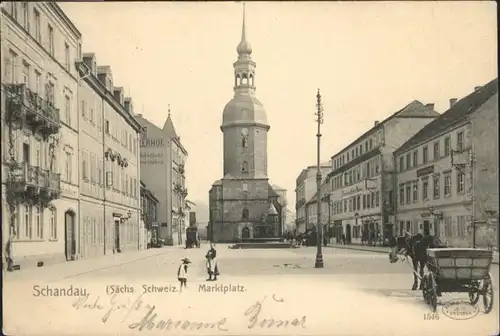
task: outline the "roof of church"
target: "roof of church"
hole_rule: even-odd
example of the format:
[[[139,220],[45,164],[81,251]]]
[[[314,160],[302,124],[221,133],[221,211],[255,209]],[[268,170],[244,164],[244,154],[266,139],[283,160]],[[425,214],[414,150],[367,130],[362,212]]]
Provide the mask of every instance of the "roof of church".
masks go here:
[[[238,123],[258,123],[267,125],[267,116],[263,104],[253,95],[246,93],[237,93],[226,105],[223,111],[222,126]]]
[[[271,184],[268,183],[268,196],[271,197],[279,197],[280,195],[275,191],[271,185]]]
[[[272,187],[275,191],[280,190],[286,191],[288,189],[278,186],[280,185],[274,184],[271,185]]]
[[[265,110],[262,103],[254,96],[255,87],[254,80],[254,74],[255,64],[251,58],[252,49],[246,37],[245,10],[243,6],[243,12],[242,33],[241,40],[237,46],[238,60],[233,64],[237,76],[234,90],[235,92],[233,97],[226,105],[223,110],[222,123],[221,128],[232,125],[245,124],[260,124],[269,127]]]
[[[246,34],[245,13],[245,4],[243,4],[243,16],[242,31],[242,35],[241,40],[237,47],[237,51],[239,55],[248,54],[249,56],[252,52],[252,49],[250,44],[249,43],[246,39]]]

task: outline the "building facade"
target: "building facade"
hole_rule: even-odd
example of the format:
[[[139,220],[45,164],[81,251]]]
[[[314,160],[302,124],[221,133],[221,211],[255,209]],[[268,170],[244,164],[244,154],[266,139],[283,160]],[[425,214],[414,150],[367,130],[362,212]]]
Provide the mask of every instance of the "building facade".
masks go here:
[[[281,205],[280,217],[281,232],[285,232],[286,230],[287,217],[288,207],[287,194],[287,190],[277,185],[272,185],[272,187],[277,194],[279,195],[278,199],[278,203]]]
[[[327,234],[329,231],[329,227],[331,220],[331,207],[329,207],[329,201],[331,190],[331,184],[328,178],[323,180],[320,189],[320,207],[321,215],[320,221],[318,221],[317,201],[317,197],[318,193],[316,192],[306,204],[306,225],[305,223],[306,230],[317,226],[318,222],[323,226],[323,234]]]
[[[1,103],[2,151],[2,227],[5,264],[11,269],[15,269],[78,259],[77,231],[79,222],[78,157],[77,74],[73,61],[81,55],[81,34],[55,2],[4,2],[1,8],[2,99]],[[68,162],[64,153],[69,153],[71,158]]]
[[[159,238],[164,240],[167,245],[182,245],[185,239],[186,217],[188,217],[185,206],[185,201],[188,191],[186,187],[186,164],[188,153],[182,144],[173,124],[172,118],[169,110],[167,119],[162,128],[157,127],[140,114],[136,116],[136,120],[141,124],[143,130],[140,145],[141,178],[156,195],[159,201],[158,215],[159,229]]]
[[[361,241],[363,235],[372,239],[380,239],[393,236],[394,210],[391,206],[395,194],[393,185],[394,177],[393,152],[415,134],[440,115],[434,109],[434,104],[425,105],[418,101],[413,101],[401,110],[393,114],[388,118],[381,122],[376,121],[373,127],[338,153],[332,156],[332,171],[329,175],[332,190],[330,198],[331,214],[331,219],[335,228],[335,236],[340,237],[344,234],[347,242]]]
[[[251,238],[270,238],[280,236],[279,216],[275,204],[279,196],[269,184],[267,170],[267,133],[270,128],[263,105],[255,96],[255,71],[256,63],[251,59],[252,49],[246,38],[245,25],[245,14],[243,17],[242,38],[237,48],[238,58],[234,65],[234,95],[231,101],[224,107],[221,129],[223,133],[223,178],[215,182],[209,192],[210,221],[209,235],[211,240],[215,242],[233,242]]]
[[[296,228],[297,232],[303,232],[307,229],[306,220],[307,211],[306,210],[306,204],[315,194],[317,189],[316,182],[317,166],[309,166],[302,170],[296,180],[295,196],[296,202],[295,206],[296,210]],[[332,169],[331,162],[320,164],[321,173],[323,182]]]
[[[159,226],[157,220],[158,199],[156,197],[154,193],[149,190],[142,180],[140,183],[141,187],[140,191],[141,195],[141,221],[142,221],[144,230],[142,230],[143,234],[141,241],[142,245],[146,248],[150,248],[152,240],[156,241],[158,234],[158,230]]]
[[[80,146],[80,168],[79,172],[80,184],[80,242],[82,257],[89,258],[100,255],[142,249],[142,227],[140,213],[140,172],[138,144],[141,126],[133,117],[132,99],[123,97],[123,88],[115,86],[110,66],[98,66],[94,53],[86,53],[76,65],[80,73],[78,101],[81,135],[79,140]]]
[[[394,157],[397,174],[396,184],[397,192],[396,209],[397,233],[401,234],[405,231],[439,236],[448,245],[462,247],[470,247],[474,245],[482,247],[498,247],[498,80],[494,80],[482,87],[478,87],[470,94],[461,100],[451,99],[449,109],[438,118],[425,127],[395,152]]]
[[[186,200],[186,211],[188,215],[187,217],[186,215],[186,225],[185,223],[186,228],[189,227],[196,226],[197,221],[196,212],[196,203],[193,202],[189,200]]]

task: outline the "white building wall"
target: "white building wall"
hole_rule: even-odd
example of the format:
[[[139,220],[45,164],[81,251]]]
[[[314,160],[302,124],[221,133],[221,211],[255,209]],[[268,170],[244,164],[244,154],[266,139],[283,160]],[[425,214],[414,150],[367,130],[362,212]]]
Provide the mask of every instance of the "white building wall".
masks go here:
[[[78,155],[78,126],[76,102],[77,89],[74,59],[79,56],[81,43],[80,34],[66,19],[55,3],[8,2],[2,5],[1,24],[2,84],[24,84],[33,92],[46,100],[48,93],[59,112],[62,125],[58,135],[59,140],[55,152],[55,162],[51,172],[62,174],[66,172],[66,161],[62,155],[66,152]],[[74,160],[69,163],[69,169],[75,172],[75,176],[62,176],[60,197],[52,202],[51,208],[28,206],[26,213],[24,205],[19,206],[17,216],[19,223],[18,237],[12,239],[12,252],[14,263],[24,267],[36,266],[37,262],[50,263],[65,261],[65,213],[69,211],[74,217],[75,231],[78,227],[78,181],[77,177],[78,161]],[[30,129],[26,128],[15,133],[16,160],[22,161],[25,144],[29,146],[29,164],[50,171],[49,144],[37,134],[33,135]],[[3,158],[8,142],[8,127],[2,119]],[[3,218],[8,218],[8,212],[4,197],[2,197]],[[9,232],[9,221],[3,221],[3,232]],[[2,117],[5,111],[5,100],[2,99]],[[35,230],[40,223],[41,229]],[[6,175],[2,174],[3,183]],[[69,258],[77,258],[76,254]],[[35,15],[39,18],[35,22]]]

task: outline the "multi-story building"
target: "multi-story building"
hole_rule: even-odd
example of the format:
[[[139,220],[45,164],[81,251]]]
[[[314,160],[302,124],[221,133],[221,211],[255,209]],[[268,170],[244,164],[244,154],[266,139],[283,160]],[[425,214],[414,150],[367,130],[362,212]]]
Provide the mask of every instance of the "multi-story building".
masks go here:
[[[196,218],[196,203],[193,202],[189,200],[186,200],[185,203],[186,211],[188,214],[188,216],[186,216],[186,220],[187,222],[185,223],[186,227],[196,226],[197,219]]]
[[[295,204],[296,212],[296,227],[297,232],[303,232],[307,229],[306,224],[306,204],[316,192],[316,182],[317,166],[309,166],[302,170],[296,180],[295,196],[296,200]],[[320,168],[322,175],[322,180],[325,180],[328,174],[332,170],[331,162],[320,164]]]
[[[159,202],[154,193],[147,189],[146,185],[141,180],[140,184],[141,202],[141,218],[144,225],[143,236],[141,240],[145,247],[149,246],[151,242],[153,237],[157,237],[158,233],[157,211]]]
[[[392,152],[432,121],[440,115],[434,110],[434,104],[425,105],[418,101],[414,101],[381,122],[376,121],[373,127],[332,157],[332,171],[329,175],[332,190],[330,198],[331,214],[337,238],[345,234],[346,242],[361,241],[362,233],[370,237],[389,237],[393,235],[394,213],[391,207],[394,192],[393,187],[394,172]]]
[[[331,219],[331,215],[330,208],[328,205],[331,191],[331,184],[327,177],[323,181],[320,188],[320,196],[321,218],[319,222],[324,228],[323,233],[326,234],[328,230]],[[309,229],[315,227],[318,223],[317,198],[318,193],[317,191],[306,204],[306,228]]]
[[[396,213],[397,233],[410,232],[437,235],[448,244],[454,246],[497,246],[498,206],[498,80],[496,79],[482,87],[478,87],[470,94],[461,100],[451,99],[449,109],[439,117],[425,127],[393,153],[398,177],[394,186],[397,190]]]
[[[110,66],[98,66],[94,53],[86,53],[76,65],[80,74],[78,102],[81,133],[79,141],[80,155],[80,169],[79,173],[80,183],[80,253],[82,257],[88,258],[104,254],[117,253],[128,250],[137,250],[141,248],[140,193],[140,170],[138,145],[141,126],[134,118],[132,100],[124,97],[122,88],[114,86],[112,74]]]
[[[168,245],[180,245],[185,241],[185,219],[188,215],[185,208],[185,200],[187,196],[185,166],[188,154],[175,130],[169,109],[168,117],[162,129],[158,127],[139,114],[135,118],[143,127],[142,137],[140,142],[141,172],[141,178],[156,195],[159,201],[158,219],[160,223],[159,238],[164,240]]]
[[[272,187],[277,194],[279,195],[278,198],[278,202],[281,206],[280,222],[281,228],[281,232],[285,232],[286,230],[285,225],[286,227],[287,219],[288,204],[287,197],[287,189],[281,187],[273,183]]]
[[[55,2],[4,2],[1,8],[2,99],[1,103],[2,153],[2,224],[4,255],[11,270],[78,258],[77,232],[79,215],[78,198],[78,122],[76,101],[77,93],[77,74],[73,60],[81,55],[81,34]]]

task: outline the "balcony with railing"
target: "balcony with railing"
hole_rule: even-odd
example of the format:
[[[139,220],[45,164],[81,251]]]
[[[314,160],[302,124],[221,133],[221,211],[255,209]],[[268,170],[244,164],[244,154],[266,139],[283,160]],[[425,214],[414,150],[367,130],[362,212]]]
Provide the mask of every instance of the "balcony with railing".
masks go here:
[[[184,198],[186,198],[188,194],[188,189],[183,187],[181,184],[175,184],[173,189],[174,193],[181,195]]]
[[[58,133],[60,128],[60,112],[52,103],[44,99],[36,93],[27,88],[25,84],[13,84],[11,85],[6,85],[5,90],[7,105],[7,121],[21,126],[25,125],[31,127],[34,132],[39,132],[42,136],[47,137],[50,135]]]
[[[59,198],[61,190],[61,180],[60,175],[50,171],[39,167],[32,166],[26,163],[18,164],[18,168],[11,173],[9,180],[9,192],[12,197],[19,202],[26,202],[34,204],[43,204],[41,205],[46,206],[52,201]]]
[[[178,166],[178,172],[182,175],[186,174],[185,173],[185,167],[184,163],[180,163]]]

